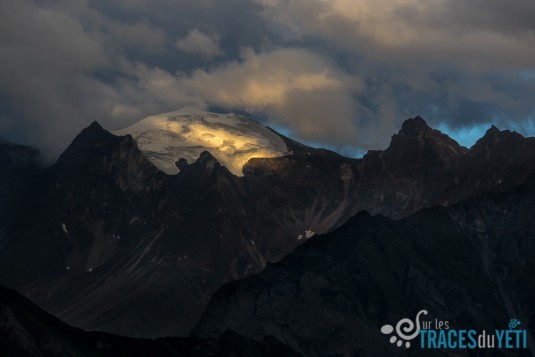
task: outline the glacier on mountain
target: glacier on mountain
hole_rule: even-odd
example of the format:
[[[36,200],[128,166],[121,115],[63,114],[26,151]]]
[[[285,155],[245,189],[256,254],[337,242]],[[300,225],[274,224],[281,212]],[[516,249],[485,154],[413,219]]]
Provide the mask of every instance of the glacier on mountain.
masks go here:
[[[232,173],[238,176],[243,176],[242,169],[246,162],[252,158],[269,158],[282,156],[288,154],[288,148],[282,139],[269,129],[250,119],[236,114],[218,114],[204,111],[190,107],[180,109],[182,110],[147,117],[122,130],[114,131],[114,135],[132,135],[144,155],[159,169],[169,175],[176,174],[180,171],[175,163],[181,158],[186,159],[190,164],[197,160],[203,151],[207,151]]]

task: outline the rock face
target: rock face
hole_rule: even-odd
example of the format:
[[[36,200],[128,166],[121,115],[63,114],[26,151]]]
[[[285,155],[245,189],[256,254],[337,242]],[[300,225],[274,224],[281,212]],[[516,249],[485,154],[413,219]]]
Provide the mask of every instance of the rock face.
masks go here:
[[[366,210],[371,213],[380,213],[392,218],[402,218],[422,208],[436,204],[447,205],[468,197],[476,193],[488,190],[502,190],[521,183],[534,172],[535,158],[535,138],[526,138],[515,132],[499,130],[493,126],[471,149],[464,148],[447,136],[429,127],[421,117],[405,120],[399,133],[393,136],[390,146],[384,151],[370,151],[358,164],[360,176],[357,197],[357,211]]]
[[[335,356],[434,355],[470,356],[467,350],[432,351],[415,348],[408,350],[389,343],[389,337],[379,332],[382,325],[395,323],[405,317],[413,319],[422,308],[429,312],[425,319],[449,321],[450,328],[486,330],[507,329],[511,317],[521,319],[523,328],[528,330],[528,349],[509,351],[494,351],[492,355],[535,355],[535,296],[532,288],[535,283],[535,177],[525,184],[504,193],[482,195],[446,208],[438,206],[426,209],[397,222],[382,216],[371,216],[364,211],[333,232],[311,239],[277,263],[269,265],[258,275],[227,284],[216,292],[194,333],[198,336],[217,337],[224,331],[232,331],[257,340],[272,335],[306,356]]]
[[[53,316],[45,312],[18,293],[0,286],[0,355],[5,356],[52,356],[56,357],[89,356],[192,356],[244,356],[272,356],[276,355],[297,356],[292,350],[282,345],[275,339],[267,339],[261,342],[252,341],[232,333],[227,333],[220,339],[179,338],[177,337],[154,340],[129,338],[98,332],[88,332],[68,326]]]
[[[450,198],[454,202],[462,197],[455,185],[454,173],[460,171],[469,151],[447,136],[429,127],[422,118],[417,117],[404,122],[398,134],[393,136],[390,146],[384,151],[370,151],[363,159],[360,164],[361,180],[358,194],[359,202],[365,202],[360,208],[372,213],[381,213],[393,218],[400,218],[432,203],[446,203]]]
[[[186,332],[197,320],[211,292],[224,282],[261,269],[264,264],[263,257],[256,251],[239,219],[241,213],[235,205],[235,178],[211,156],[205,153],[195,164],[185,167],[182,175],[169,177],[158,170],[144,157],[131,137],[116,137],[94,124],[79,135],[68,149],[48,171],[46,188],[36,194],[36,202],[10,226],[8,237],[1,252],[2,282],[17,288],[46,309],[66,321],[90,329],[100,329],[140,336],[162,336]]]
[[[178,159],[179,174],[167,175],[156,167],[139,148],[139,143],[131,136],[114,136],[95,123],[83,130],[53,166],[35,175],[37,184],[20,186],[30,199],[12,209],[0,228],[0,283],[20,291],[47,311],[75,326],[139,337],[156,337],[187,334],[195,326],[211,295],[224,283],[258,273],[270,262],[276,262],[314,235],[327,233],[337,228],[361,210],[394,218],[404,217],[422,208],[437,204],[447,205],[486,190],[502,191],[522,182],[535,171],[535,141],[510,132],[491,130],[470,150],[462,147],[446,136],[428,127],[420,117],[405,122],[387,150],[370,152],[362,159],[349,159],[327,150],[310,148],[275,133],[285,144],[288,154],[280,157],[251,159],[242,167],[243,176],[234,175],[209,152],[202,152],[195,162]]]

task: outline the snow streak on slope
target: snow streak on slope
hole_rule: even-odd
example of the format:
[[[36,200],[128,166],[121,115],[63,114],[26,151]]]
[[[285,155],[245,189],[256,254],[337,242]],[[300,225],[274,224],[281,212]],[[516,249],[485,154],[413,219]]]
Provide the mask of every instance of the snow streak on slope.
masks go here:
[[[147,158],[161,170],[167,174],[176,174],[180,171],[174,163],[184,157],[190,164],[199,158],[202,151],[208,151],[224,166],[231,172],[238,176],[243,176],[242,169],[245,163],[252,158],[268,158],[282,156],[288,153],[286,145],[280,137],[265,127],[254,121],[236,114],[218,114],[202,111],[191,107],[181,108],[181,110],[148,117],[124,129],[112,133],[116,135],[132,135],[141,150]]]

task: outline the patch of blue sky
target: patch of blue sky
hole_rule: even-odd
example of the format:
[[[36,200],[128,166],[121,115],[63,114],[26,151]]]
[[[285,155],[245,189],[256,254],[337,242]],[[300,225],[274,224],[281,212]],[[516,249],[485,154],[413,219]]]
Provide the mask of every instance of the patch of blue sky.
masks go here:
[[[458,129],[452,129],[443,123],[437,126],[437,129],[446,134],[462,145],[469,148],[480,138],[484,135],[487,130],[491,127],[492,123],[488,123],[480,124],[469,127]],[[530,120],[525,120],[519,123],[509,122],[505,124],[494,124],[501,130],[511,130],[519,133],[526,137],[535,137],[535,118]]]
[[[469,148],[474,145],[476,141],[484,135],[487,130],[491,127],[492,123],[479,124],[471,127],[459,129],[453,129],[449,128],[446,124],[443,123],[439,125],[438,124],[437,129],[446,134],[455,140],[461,145]]]

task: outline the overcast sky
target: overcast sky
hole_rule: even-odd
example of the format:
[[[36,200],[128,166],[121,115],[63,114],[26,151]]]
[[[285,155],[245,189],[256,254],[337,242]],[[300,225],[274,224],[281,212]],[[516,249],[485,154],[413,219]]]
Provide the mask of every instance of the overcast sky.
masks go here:
[[[474,137],[491,124],[530,135],[535,134],[535,0],[149,0],[1,0],[0,8],[0,135],[14,141],[36,145],[52,157],[62,151],[79,131],[95,120],[110,130],[124,127],[148,115],[175,110],[186,104],[219,111],[249,113],[267,125],[280,129],[296,139],[333,148],[350,155],[362,149],[385,148],[405,118],[422,115],[431,125],[466,139]]]

